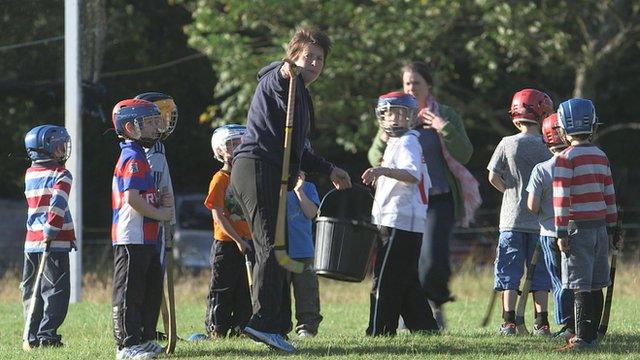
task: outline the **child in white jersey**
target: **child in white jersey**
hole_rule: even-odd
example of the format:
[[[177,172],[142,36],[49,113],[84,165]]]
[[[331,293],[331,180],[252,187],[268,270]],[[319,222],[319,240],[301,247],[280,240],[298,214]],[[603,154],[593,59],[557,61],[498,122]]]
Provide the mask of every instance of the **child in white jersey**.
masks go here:
[[[395,335],[397,329],[399,316],[403,317],[405,324],[410,331],[438,331],[437,326],[420,285],[418,277],[418,258],[423,234],[425,230],[428,196],[430,181],[416,131],[409,130],[418,108],[415,98],[411,95],[398,92],[392,92],[379,97],[376,113],[380,126],[390,137],[380,166],[367,169],[362,175],[362,183],[376,185],[375,201],[372,211],[374,225],[378,225],[382,242],[374,268],[373,287],[371,292],[369,325],[365,333],[370,336],[387,335]]]

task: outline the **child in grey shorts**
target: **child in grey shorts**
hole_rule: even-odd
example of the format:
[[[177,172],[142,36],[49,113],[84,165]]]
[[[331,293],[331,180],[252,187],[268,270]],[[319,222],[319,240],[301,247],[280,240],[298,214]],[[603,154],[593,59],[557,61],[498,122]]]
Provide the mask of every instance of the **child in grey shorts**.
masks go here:
[[[591,101],[586,99],[574,98],[560,104],[558,111],[560,132],[570,146],[556,157],[553,186],[554,221],[558,239],[558,246],[562,253],[562,276],[563,288],[574,290],[575,302],[575,326],[576,334],[563,349],[568,351],[584,349],[596,345],[596,336],[602,311],[603,301],[602,289],[610,284],[608,258],[609,245],[615,246],[612,236],[617,218],[617,211],[615,195],[609,162],[605,153],[590,142],[596,123],[595,109]]]

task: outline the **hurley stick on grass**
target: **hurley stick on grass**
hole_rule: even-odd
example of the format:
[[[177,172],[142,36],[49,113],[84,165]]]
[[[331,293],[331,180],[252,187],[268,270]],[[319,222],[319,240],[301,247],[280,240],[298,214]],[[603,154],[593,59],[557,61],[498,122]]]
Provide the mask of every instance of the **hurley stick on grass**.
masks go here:
[[[164,293],[164,302],[167,306],[168,317],[167,321],[168,327],[167,331],[168,343],[164,349],[165,353],[170,354],[174,352],[177,340],[176,316],[174,292],[173,273],[173,239],[169,230],[170,225],[168,221],[163,223],[165,241],[166,263],[166,276],[167,290],[165,295]]]
[[[616,272],[617,262],[617,258],[623,235],[622,232],[622,217],[619,212],[617,224],[613,236],[613,242],[614,248],[612,252],[610,271],[610,284],[607,288],[605,302],[602,316],[599,328],[598,329],[598,338],[602,338],[606,335],[610,318],[610,314],[612,303]],[[620,207],[618,207],[619,211]]]
[[[540,251],[541,247],[539,241],[536,244],[530,265],[527,269],[526,278],[521,294],[518,299],[515,316],[516,330],[517,334],[526,335],[530,334],[525,325],[525,311],[527,302],[531,288],[536,266],[540,256]]]
[[[289,66],[290,72],[286,120],[285,126],[284,147],[281,181],[279,195],[279,200],[274,247],[275,256],[278,264],[287,270],[296,273],[301,273],[304,268],[304,264],[290,258],[287,252],[285,239],[286,233],[286,209],[287,189],[289,173],[291,149],[295,108],[296,81],[298,72],[297,67],[291,60],[283,59]]]
[[[490,320],[493,310],[498,293],[497,291],[493,290],[491,294],[490,301],[482,321],[480,325],[482,327],[486,327],[488,324]]]

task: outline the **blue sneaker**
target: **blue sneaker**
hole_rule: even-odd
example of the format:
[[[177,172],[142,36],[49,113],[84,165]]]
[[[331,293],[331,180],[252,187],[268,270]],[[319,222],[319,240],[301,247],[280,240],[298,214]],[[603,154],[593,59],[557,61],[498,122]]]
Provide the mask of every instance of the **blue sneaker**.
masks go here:
[[[254,340],[261,342],[274,349],[280,350],[284,351],[288,353],[293,353],[295,350],[295,348],[283,338],[281,334],[273,333],[268,333],[256,330],[248,326],[244,328],[244,333]]]

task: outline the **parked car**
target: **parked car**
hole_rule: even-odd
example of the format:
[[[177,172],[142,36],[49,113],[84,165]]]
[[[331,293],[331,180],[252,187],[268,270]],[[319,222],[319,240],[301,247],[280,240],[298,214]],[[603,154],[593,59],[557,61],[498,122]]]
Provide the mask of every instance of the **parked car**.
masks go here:
[[[175,227],[174,242],[174,258],[177,266],[192,270],[210,268],[210,252],[213,239],[212,217],[210,210],[205,207],[203,203],[206,196],[205,194],[200,194],[176,195],[176,218],[177,222]]]

